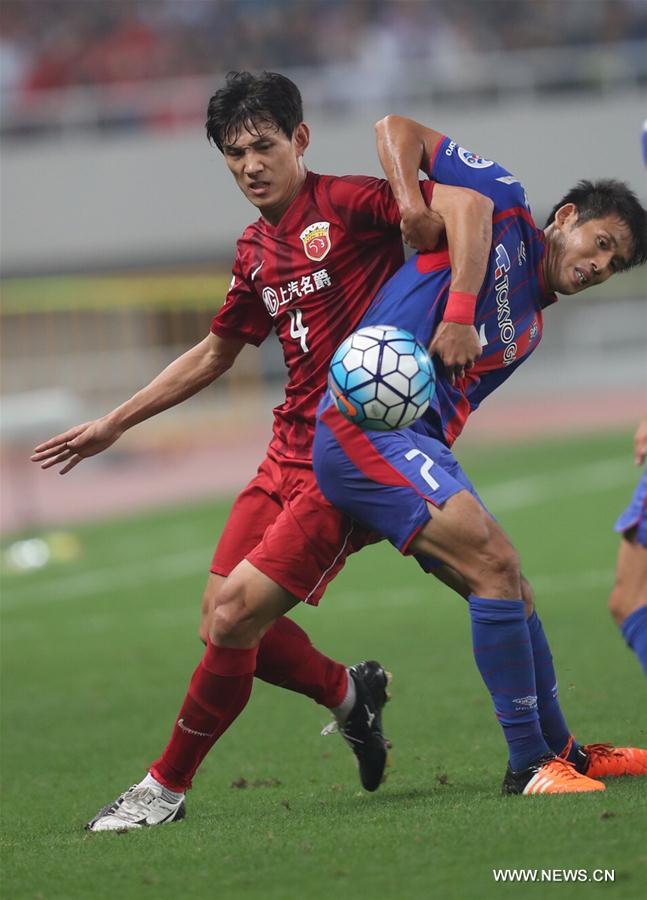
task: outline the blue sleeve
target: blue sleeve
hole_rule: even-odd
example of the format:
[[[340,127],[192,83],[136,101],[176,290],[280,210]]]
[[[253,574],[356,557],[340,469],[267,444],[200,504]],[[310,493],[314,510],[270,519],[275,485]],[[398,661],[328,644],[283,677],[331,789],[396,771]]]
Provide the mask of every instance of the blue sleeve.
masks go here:
[[[460,146],[446,136],[439,144],[428,175],[439,183],[473,189],[491,198],[497,212],[515,207],[523,207],[530,210],[524,186],[510,172],[496,162],[484,158]]]

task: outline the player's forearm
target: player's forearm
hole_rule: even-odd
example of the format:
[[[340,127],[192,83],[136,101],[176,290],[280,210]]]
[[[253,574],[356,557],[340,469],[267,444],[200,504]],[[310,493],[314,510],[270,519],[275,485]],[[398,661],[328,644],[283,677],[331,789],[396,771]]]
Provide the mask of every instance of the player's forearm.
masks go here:
[[[388,115],[375,124],[378,155],[383,169],[390,184],[402,216],[410,211],[416,211],[424,207],[425,203],[420,191],[419,180],[419,169],[426,169],[437,144],[442,138],[441,134],[430,129],[413,120],[395,115]]]
[[[492,202],[487,198],[470,190],[437,185],[440,190],[434,192],[434,198],[442,207],[451,263],[451,283],[442,321],[438,325],[429,349],[432,354],[437,354],[442,361],[451,384],[464,377],[482,354],[481,340],[474,325],[477,299],[487,268],[492,236]]]
[[[492,240],[492,218],[493,204],[490,198],[472,191],[463,190],[453,205],[443,216],[451,260],[452,271],[451,290],[478,293],[482,285],[488,263]]]
[[[219,352],[208,345],[213,336],[209,337],[176,359],[145,387],[106,416],[106,418],[115,429],[122,432],[180,403],[194,395],[213,382],[231,366],[238,351],[230,353]]]
[[[450,297],[444,320],[470,325],[473,321],[476,298],[481,288],[487,268],[492,240],[492,219],[493,203],[489,198],[472,190],[446,187],[438,185],[438,199],[443,192],[441,215],[444,221],[451,261],[452,276],[450,286]]]

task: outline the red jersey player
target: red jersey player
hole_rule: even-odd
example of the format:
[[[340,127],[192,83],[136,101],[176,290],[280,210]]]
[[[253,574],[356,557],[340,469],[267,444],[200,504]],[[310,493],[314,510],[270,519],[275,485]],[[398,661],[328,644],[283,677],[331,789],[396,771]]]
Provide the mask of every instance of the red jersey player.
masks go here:
[[[480,285],[479,252],[484,256],[489,248],[490,201],[471,191],[423,182],[424,212],[399,209],[387,181],[373,178],[320,176],[306,171],[303,159],[309,140],[297,88],[286,78],[269,72],[258,78],[235,72],[210,101],[206,128],[246,197],[261,211],[261,218],[245,231],[238,244],[230,291],[206,338],[174,362],[141,391],[104,417],[76,427],[36,447],[33,458],[45,467],[62,464],[61,474],[113,444],[126,429],[193,395],[228,370],[245,343],[260,344],[274,327],[282,344],[289,377],[285,401],[275,412],[274,435],[257,475],[236,500],[214,556],[203,604],[202,634],[208,649],[194,674],[167,747],[144,780],[94,817],[90,830],[122,829],[177,820],[184,815],[184,793],[202,759],[247,703],[254,675],[300,692],[331,708],[358,760],[363,787],[374,791],[382,780],[387,746],[381,731],[381,711],[386,698],[386,672],[377,662],[361,663],[349,669],[317,652],[301,628],[282,615],[301,600],[315,605],[348,556],[370,538],[320,495],[311,468],[311,447],[317,402],[324,388],[330,356],[337,345],[355,327],[378,288],[402,264],[401,228],[415,246],[433,246],[445,228],[453,253],[453,291],[475,295]],[[433,348],[453,372],[470,365],[481,351],[474,328],[452,323],[450,306],[447,325]]]

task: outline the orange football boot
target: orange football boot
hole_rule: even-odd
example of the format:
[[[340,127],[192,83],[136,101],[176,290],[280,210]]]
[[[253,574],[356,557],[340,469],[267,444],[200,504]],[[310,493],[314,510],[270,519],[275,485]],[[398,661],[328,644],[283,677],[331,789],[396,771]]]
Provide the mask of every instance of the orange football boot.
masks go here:
[[[577,757],[574,764],[578,772],[592,778],[618,777],[625,776],[647,776],[647,749],[637,748],[620,748],[607,743],[581,745],[577,751]],[[573,744],[572,736],[560,757],[567,758]]]
[[[502,790],[502,794],[513,794],[536,795],[595,792],[605,790],[604,784],[578,772],[574,765],[559,757],[545,756],[524,770],[515,772],[508,766],[504,780]]]

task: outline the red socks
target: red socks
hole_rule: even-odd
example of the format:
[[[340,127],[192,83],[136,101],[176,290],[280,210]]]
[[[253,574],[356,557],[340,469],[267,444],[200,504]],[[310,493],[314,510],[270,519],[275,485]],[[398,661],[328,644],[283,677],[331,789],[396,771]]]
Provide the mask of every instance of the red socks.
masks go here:
[[[171,791],[182,792],[189,788],[194,774],[211,747],[245,707],[251,693],[258,648],[245,649],[217,647],[209,640],[204,656],[192,677],[188,691],[174,727],[170,740],[162,755],[151,767],[151,774]]]
[[[305,631],[290,618],[281,616],[265,634],[259,646],[255,675],[267,682],[306,695],[319,704],[331,709],[341,705],[346,694],[348,677],[345,666],[325,656],[314,647]]]
[[[323,655],[313,646],[304,630],[288,617],[281,617],[270,628],[257,648],[247,649],[217,647],[209,639],[204,656],[193,675],[169,742],[161,757],[151,767],[151,774],[170,790],[182,792],[189,788],[196,770],[213,745],[245,707],[250,696],[254,674],[265,681],[305,695],[329,709],[340,706],[346,696],[348,676],[345,666]]]

